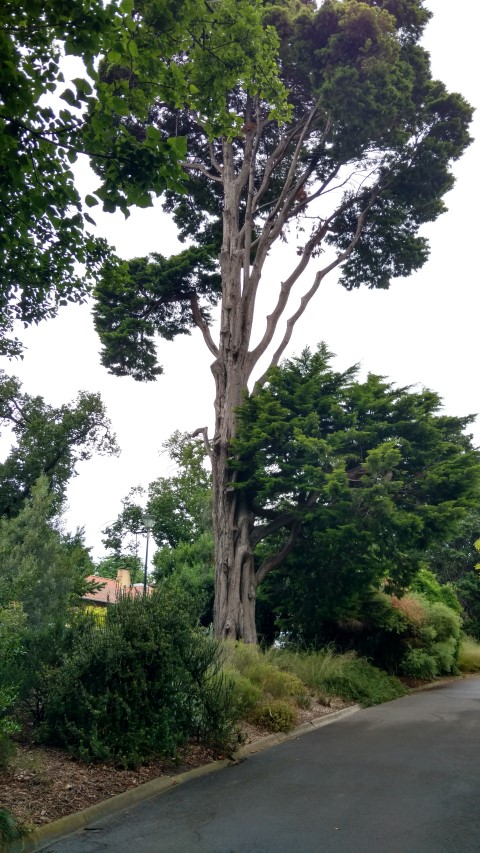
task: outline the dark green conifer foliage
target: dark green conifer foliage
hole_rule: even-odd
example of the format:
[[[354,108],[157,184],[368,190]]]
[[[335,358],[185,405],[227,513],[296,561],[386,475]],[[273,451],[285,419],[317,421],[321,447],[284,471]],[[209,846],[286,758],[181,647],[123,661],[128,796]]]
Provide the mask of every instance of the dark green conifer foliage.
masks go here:
[[[356,367],[342,373],[333,370],[324,344],[313,355],[308,351],[272,370],[263,389],[247,399],[239,411],[239,433],[232,445],[232,465],[238,474],[236,488],[245,495],[258,520],[251,537],[257,545],[257,579],[266,583],[261,598],[267,599],[277,615],[277,625],[310,642],[321,636],[326,623],[359,616],[370,591],[386,580],[388,590],[402,593],[419,570],[428,546],[454,536],[459,521],[479,499],[480,458],[465,430],[473,419],[443,416],[440,397],[432,391],[396,387],[380,376],[371,375],[363,382],[356,380]]]

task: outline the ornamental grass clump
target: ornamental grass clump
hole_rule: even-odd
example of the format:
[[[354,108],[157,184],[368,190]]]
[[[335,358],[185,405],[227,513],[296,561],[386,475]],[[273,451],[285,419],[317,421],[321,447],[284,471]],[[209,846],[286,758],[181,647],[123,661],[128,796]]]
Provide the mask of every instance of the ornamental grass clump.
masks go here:
[[[458,667],[461,672],[466,673],[480,672],[480,643],[472,637],[464,636],[461,641],[458,662]]]
[[[363,658],[357,656],[354,652],[336,653],[332,647],[313,652],[299,652],[281,649],[274,652],[274,658],[279,666],[296,673],[308,687],[313,690],[318,700],[328,705],[332,696],[359,702],[365,706],[381,703],[404,695],[405,690],[399,681],[378,669]]]

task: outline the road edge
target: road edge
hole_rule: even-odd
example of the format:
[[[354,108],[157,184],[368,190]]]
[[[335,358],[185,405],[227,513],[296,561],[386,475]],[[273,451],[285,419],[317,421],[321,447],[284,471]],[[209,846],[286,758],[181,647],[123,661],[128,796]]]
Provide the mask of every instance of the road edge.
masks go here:
[[[324,715],[309,722],[304,723],[287,733],[281,732],[269,735],[259,740],[241,747],[229,758],[212,762],[174,776],[162,776],[128,790],[39,828],[21,840],[8,844],[2,853],[39,853],[51,844],[86,827],[93,822],[109,817],[140,802],[192,780],[221,770],[266,749],[296,738],[350,715],[362,708],[357,704]]]

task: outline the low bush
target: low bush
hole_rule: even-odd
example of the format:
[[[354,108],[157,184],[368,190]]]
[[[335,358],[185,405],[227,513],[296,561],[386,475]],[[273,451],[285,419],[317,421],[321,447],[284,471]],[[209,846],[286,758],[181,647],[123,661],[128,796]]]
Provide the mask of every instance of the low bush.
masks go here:
[[[458,660],[458,667],[460,671],[465,673],[480,672],[480,643],[472,637],[466,636],[462,638]]]
[[[157,592],[144,600],[124,598],[108,610],[104,623],[99,623],[87,614],[81,614],[69,627],[62,664],[51,676],[41,733],[44,740],[64,747],[83,760],[112,761],[122,766],[132,767],[154,756],[175,756],[180,746],[192,737],[225,749],[235,740],[235,723],[230,706],[231,686],[222,674],[218,645],[206,635],[194,630],[189,602],[170,592]]]
[[[228,666],[223,668],[223,673],[227,681],[230,685],[230,695],[233,715],[239,719],[245,718],[248,714],[260,701],[262,697],[262,692],[260,688],[252,683],[249,679],[236,670]]]
[[[417,679],[426,680],[432,680],[437,676],[438,672],[437,662],[435,658],[422,649],[416,648],[412,648],[407,651],[402,662],[402,671],[405,676]]]
[[[13,712],[18,697],[19,687],[18,671],[19,661],[24,651],[22,643],[25,625],[25,618],[22,608],[14,603],[8,606],[0,608],[0,768],[6,768],[16,749],[10,737],[20,728],[14,719]]]
[[[287,701],[279,699],[265,700],[255,706],[249,714],[248,719],[256,725],[264,727],[272,732],[288,732],[295,727],[297,720],[297,712],[293,704]]]

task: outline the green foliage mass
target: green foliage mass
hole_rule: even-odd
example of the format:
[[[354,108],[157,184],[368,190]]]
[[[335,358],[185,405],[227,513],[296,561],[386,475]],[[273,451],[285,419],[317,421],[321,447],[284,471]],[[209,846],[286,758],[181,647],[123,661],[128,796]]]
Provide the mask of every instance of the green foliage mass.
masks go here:
[[[0,82],[0,188],[2,200],[0,219],[0,267],[2,282],[0,301],[0,353],[13,355],[22,351],[18,339],[9,337],[17,320],[30,324],[54,315],[60,305],[83,300],[87,290],[85,282],[96,270],[105,257],[105,244],[85,232],[79,193],[75,187],[70,164],[72,148],[77,149],[82,122],[78,114],[66,109],[55,112],[52,95],[64,81],[60,67],[61,43],[68,54],[82,57],[92,71],[94,58],[101,50],[115,18],[114,5],[106,6],[96,0],[74,0],[45,3],[40,0],[5,0],[0,9],[0,47],[2,58]],[[78,263],[86,265],[86,277],[78,276]],[[78,87],[91,87],[86,81],[78,80]]]
[[[69,608],[86,589],[85,568],[93,565],[86,559],[78,559],[82,541],[77,537],[73,548],[71,538],[63,536],[51,523],[53,501],[48,489],[48,484],[45,477],[41,477],[32,490],[32,497],[28,499],[20,513],[14,519],[0,519],[0,602],[5,605],[11,602],[19,602],[22,606],[31,629],[39,630],[47,624],[63,620]]]
[[[158,546],[166,545],[173,549],[181,542],[192,542],[210,526],[210,476],[204,465],[205,451],[201,441],[176,431],[164,444],[163,448],[175,467],[175,473],[169,477],[160,477],[150,484],[148,490],[147,511],[154,519],[152,534]],[[104,545],[118,554],[124,546],[124,540],[142,528],[145,510],[141,508],[138,499],[143,494],[141,489],[135,487],[124,501],[124,508],[116,521],[104,531],[105,535]]]
[[[148,487],[147,511],[153,519],[152,535],[158,547],[153,559],[155,583],[189,591],[200,605],[202,625],[210,625],[212,620],[213,578],[213,537],[211,527],[211,477],[204,464],[205,450],[202,441],[177,431],[164,444],[164,448],[175,468],[170,476],[157,478]],[[105,530],[104,544],[114,552],[115,565],[136,558],[129,557],[126,551],[136,548],[132,535],[143,529],[143,510],[138,500],[143,496],[142,490],[133,489],[123,502],[123,509],[116,521]]]
[[[14,443],[10,451],[0,466],[0,516],[11,518],[18,514],[40,476],[46,477],[52,497],[52,513],[59,511],[63,501],[68,480],[75,475],[77,463],[90,459],[94,453],[107,454],[119,452],[100,394],[80,392],[74,402],[56,407],[50,405],[40,396],[33,396],[22,392],[19,380],[0,371],[0,428],[10,430]]]
[[[18,695],[18,669],[19,657],[22,653],[22,640],[25,630],[25,618],[21,605],[14,603],[7,606],[0,605],[0,769],[6,767],[14,750],[13,744],[10,737],[19,727],[12,714]]]
[[[0,642],[9,644],[0,656],[0,690],[5,689],[11,698],[9,705],[13,706],[17,698],[36,719],[41,718],[49,668],[56,664],[61,649],[64,633],[73,608],[81,606],[81,597],[88,588],[85,577],[93,572],[93,564],[83,543],[81,531],[73,536],[62,533],[53,522],[53,499],[44,477],[39,479],[18,515],[12,519],[0,518]]]
[[[340,655],[330,646],[317,651],[297,651],[286,647],[272,650],[269,656],[272,662],[281,669],[292,672],[311,690],[318,699],[328,706],[331,696],[339,696],[345,699],[359,702],[366,707],[403,696],[405,691],[401,683],[396,679],[379,670],[364,658],[359,657],[352,651]]]
[[[195,620],[191,615],[191,602],[163,591],[144,599],[123,599],[107,610],[106,619],[101,624],[87,615],[72,621],[67,633],[60,663],[51,676],[45,707],[43,736],[48,742],[61,745],[84,760],[112,761],[123,766],[135,766],[153,756],[176,756],[180,747],[193,736],[217,746],[227,746],[234,736],[234,726],[229,711],[229,688],[219,673],[219,648],[209,637],[194,630]]]
[[[156,253],[147,258],[137,258],[127,261],[112,257],[103,268],[103,284],[95,292],[96,299],[94,313],[97,330],[109,353],[108,363],[102,355],[102,362],[118,375],[132,375],[136,380],[152,379],[163,371],[156,361],[156,352],[153,340],[156,333],[169,341],[179,334],[189,334],[192,324],[190,313],[190,299],[205,296],[209,305],[215,305],[218,300],[220,281],[211,247],[189,249],[168,259]],[[203,316],[207,322],[211,314],[204,307]]]
[[[27,830],[22,826],[19,823],[7,810],[0,808],[0,844],[4,845],[19,840],[27,834]]]
[[[144,571],[140,558],[133,555],[111,555],[99,561],[95,567],[95,573],[102,577],[117,579],[119,569],[128,569],[130,573],[130,578],[132,583],[138,583],[143,581]]]
[[[480,639],[480,576],[477,571],[471,571],[458,580],[454,584],[455,591],[461,603],[463,611],[464,627],[466,632],[475,638]]]
[[[145,133],[140,123],[148,119],[154,100],[167,98],[177,105],[186,103],[206,116],[211,131],[230,132],[237,119],[226,109],[224,93],[242,79],[249,88],[270,98],[280,110],[286,95],[276,73],[276,39],[274,30],[261,26],[261,3],[249,0],[240,6],[232,0],[222,0],[221,10],[199,0],[165,0],[136,4],[131,0],[118,0],[105,4],[96,0],[44,3],[39,0],[6,0],[0,11],[0,47],[3,60],[0,81],[0,149],[2,209],[0,215],[0,269],[3,281],[0,302],[0,352],[17,355],[23,346],[12,334],[15,320],[27,325],[55,315],[60,305],[84,301],[103,261],[110,255],[106,243],[89,234],[88,224],[95,224],[87,209],[101,202],[106,212],[121,208],[127,216],[131,205],[145,206],[168,187],[182,191],[181,161],[186,155],[186,139],[152,124]],[[82,200],[71,168],[80,153],[86,153],[96,165],[102,181],[95,194]],[[64,55],[81,58],[86,69],[83,75],[66,81]]]
[[[238,437],[232,444],[232,466],[237,472],[236,488],[244,494],[258,521],[253,534],[258,561],[257,578],[265,579],[262,599],[267,599],[277,616],[277,626],[294,638],[310,643],[323,639],[325,623],[358,616],[370,591],[386,578],[389,591],[405,591],[421,566],[425,550],[433,542],[444,541],[456,533],[457,523],[477,501],[480,472],[479,456],[465,430],[473,418],[448,417],[440,413],[441,401],[435,392],[398,388],[381,377],[370,374],[364,382],[357,381],[354,367],[342,373],[332,370],[328,350],[323,344],[313,355],[308,351],[270,372],[266,386],[246,399],[238,414]]]

